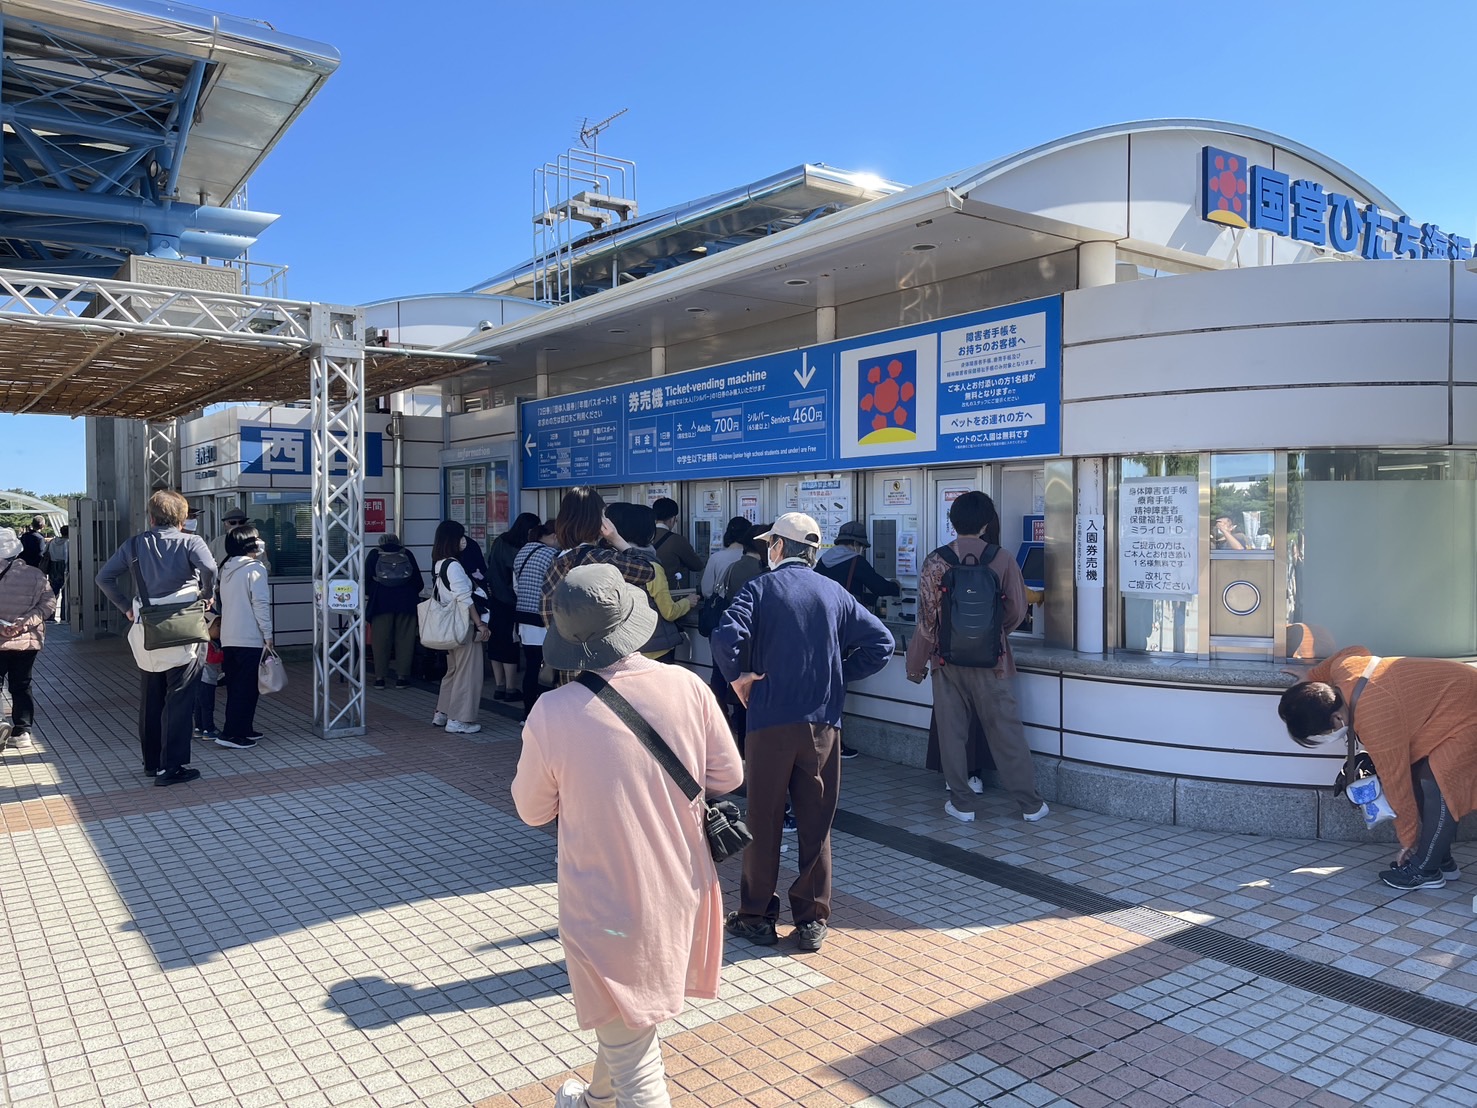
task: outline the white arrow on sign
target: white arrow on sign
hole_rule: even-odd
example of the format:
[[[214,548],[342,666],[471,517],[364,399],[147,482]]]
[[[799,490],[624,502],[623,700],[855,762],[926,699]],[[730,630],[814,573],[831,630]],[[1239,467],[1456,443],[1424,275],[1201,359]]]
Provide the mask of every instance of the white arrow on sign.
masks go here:
[[[536,442],[530,434],[527,438],[524,445],[527,455],[531,456]]]
[[[812,367],[808,366],[808,359],[806,355],[802,354],[802,365],[801,369],[792,371],[797,380],[802,388],[808,387],[816,371],[816,367]]]

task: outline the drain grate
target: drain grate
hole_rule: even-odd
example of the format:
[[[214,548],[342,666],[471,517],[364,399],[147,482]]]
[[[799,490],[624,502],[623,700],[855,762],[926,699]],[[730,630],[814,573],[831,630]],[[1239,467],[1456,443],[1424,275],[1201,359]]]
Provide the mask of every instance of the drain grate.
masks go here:
[[[839,811],[834,822],[835,829],[911,856],[1080,914],[1096,916],[1132,932],[1316,994],[1469,1043],[1477,1044],[1477,1012],[1451,1003],[1427,997],[1338,968],[1314,962],[1157,911],[1121,901],[1021,867],[1010,865],[851,812]]]

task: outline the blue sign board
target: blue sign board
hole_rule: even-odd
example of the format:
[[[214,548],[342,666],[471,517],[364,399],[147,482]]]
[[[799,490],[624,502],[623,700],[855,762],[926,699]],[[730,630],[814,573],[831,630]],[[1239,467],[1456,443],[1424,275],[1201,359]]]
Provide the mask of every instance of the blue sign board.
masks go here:
[[[242,423],[240,427],[241,469],[243,473],[268,476],[296,476],[307,477],[312,474],[312,442],[310,429],[278,427],[267,425]],[[364,477],[378,477],[383,475],[382,434],[368,431],[365,436],[365,460]],[[334,476],[343,476],[346,472],[346,460],[341,453],[331,471]]]
[[[1061,300],[1050,298],[692,371],[522,405],[523,486],[531,488],[644,481],[655,477],[691,479],[859,469],[1059,455],[1061,446]]]
[[[1326,191],[1321,182],[1291,179],[1289,174],[1250,164],[1242,155],[1207,146],[1202,149],[1202,218],[1229,226],[1262,230],[1311,245],[1327,246],[1344,253],[1356,253],[1369,260],[1396,258],[1462,260],[1473,257],[1473,240],[1444,231],[1434,224],[1416,224],[1404,215],[1391,215],[1373,204],[1360,205],[1352,196]]]

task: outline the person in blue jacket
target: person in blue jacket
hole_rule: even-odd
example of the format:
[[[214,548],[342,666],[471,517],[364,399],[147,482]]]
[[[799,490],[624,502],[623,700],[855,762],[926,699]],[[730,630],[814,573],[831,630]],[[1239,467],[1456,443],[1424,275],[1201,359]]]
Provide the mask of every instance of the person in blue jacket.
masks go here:
[[[781,516],[757,539],[767,542],[770,572],[755,578],[736,592],[710,639],[714,661],[748,712],[744,747],[749,829],[755,838],[744,854],[739,908],[726,919],[727,933],[764,945],[774,945],[779,906],[776,890],[783,819],[788,793],[796,822],[798,875],[788,893],[800,951],[819,951],[828,929],[831,904],[830,832],[839,800],[841,720],[847,685],[884,669],[895,645],[888,629],[838,583],[813,571],[821,532],[814,518],[796,511]]]

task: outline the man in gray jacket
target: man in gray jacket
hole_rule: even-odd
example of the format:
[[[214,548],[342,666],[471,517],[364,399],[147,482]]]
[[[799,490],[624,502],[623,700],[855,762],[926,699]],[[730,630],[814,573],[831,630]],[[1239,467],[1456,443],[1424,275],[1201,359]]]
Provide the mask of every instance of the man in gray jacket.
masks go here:
[[[135,594],[146,602],[192,590],[201,597],[212,595],[217,566],[203,538],[179,530],[190,509],[181,493],[160,489],[147,503],[151,528],[127,540],[100,570],[95,580],[105,596],[132,620]],[[145,771],[160,787],[195,780],[201,772],[190,767],[193,710],[204,651],[203,643],[188,663],[160,672],[142,672],[139,735]],[[139,578],[126,592],[120,582],[136,563]]]

